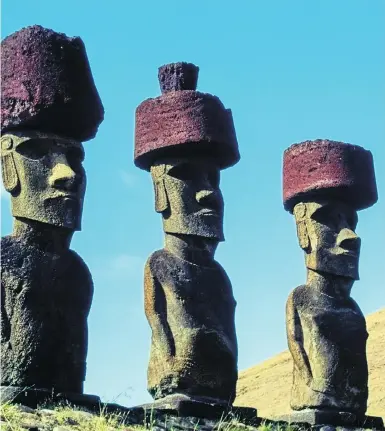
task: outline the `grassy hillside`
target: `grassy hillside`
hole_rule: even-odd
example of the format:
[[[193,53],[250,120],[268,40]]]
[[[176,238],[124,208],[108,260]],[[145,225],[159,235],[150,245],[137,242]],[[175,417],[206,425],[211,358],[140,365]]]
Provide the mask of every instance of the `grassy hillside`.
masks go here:
[[[239,377],[235,405],[254,407],[258,409],[258,416],[270,418],[275,415],[289,412],[290,393],[292,381],[292,360],[289,352],[285,351],[262,363],[241,372]],[[367,347],[367,352],[369,368],[369,397],[367,415],[381,416],[385,419],[385,308],[377,312],[367,316],[367,325],[369,336]]]

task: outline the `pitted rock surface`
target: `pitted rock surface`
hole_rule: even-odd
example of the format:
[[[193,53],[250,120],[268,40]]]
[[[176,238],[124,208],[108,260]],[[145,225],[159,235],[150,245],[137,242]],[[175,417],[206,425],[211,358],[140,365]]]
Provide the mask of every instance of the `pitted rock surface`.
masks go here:
[[[49,251],[23,237],[8,236],[1,239],[1,336],[1,360],[2,368],[1,379],[3,387],[8,385],[43,388],[55,388],[60,391],[82,392],[86,371],[87,339],[87,319],[93,295],[93,284],[91,275],[83,260],[73,250]]]
[[[307,141],[293,145],[284,152],[283,169],[283,197],[285,209],[292,212],[295,204],[305,198],[324,196],[344,201],[352,205],[357,210],[366,208],[374,204],[378,200],[372,153],[359,146],[328,140]]]
[[[20,30],[5,38],[1,43],[1,126],[2,132],[19,127],[29,128],[47,132],[51,132],[83,141],[93,138],[104,117],[104,109],[94,82],[83,41],[78,37],[71,38],[38,25],[34,25]]]
[[[158,77],[161,89],[162,94],[172,91],[191,90],[196,90],[198,77],[199,68],[193,64],[184,62],[178,62],[164,65],[159,68],[158,73]]]
[[[234,125],[231,110],[226,109],[218,97],[195,90],[198,71],[197,67],[188,63],[175,63],[163,66],[159,70],[159,80],[163,94],[158,97],[145,100],[136,108],[135,137],[135,153],[134,157],[136,166],[149,170],[153,162],[166,155],[174,157],[185,156],[189,154],[214,157],[221,168],[225,168],[233,165],[238,162],[240,158]]]

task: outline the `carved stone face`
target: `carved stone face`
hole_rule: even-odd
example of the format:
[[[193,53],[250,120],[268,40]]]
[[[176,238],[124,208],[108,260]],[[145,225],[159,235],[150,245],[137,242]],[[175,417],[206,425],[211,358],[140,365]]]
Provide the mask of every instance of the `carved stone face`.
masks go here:
[[[358,269],[360,246],[360,238],[356,235],[355,231],[357,223],[357,212],[350,207],[340,202],[324,201],[298,203],[294,209],[294,213],[297,225],[297,232],[300,244],[306,253],[306,264],[307,268],[353,279],[358,281],[359,277]]]
[[[199,157],[194,158],[162,159],[151,167],[151,172],[154,183],[156,206],[156,212],[162,212],[164,232],[169,233],[192,235],[215,239],[219,241],[224,241],[223,228],[223,213],[224,207],[223,198],[219,187],[220,175],[219,167],[212,161]]]
[[[1,144],[2,171],[4,186],[11,194],[12,213],[14,217],[24,218],[74,230],[81,230],[81,219],[86,183],[86,177],[82,162],[84,158],[84,151],[81,143],[52,135],[30,132],[16,133],[2,135]]]

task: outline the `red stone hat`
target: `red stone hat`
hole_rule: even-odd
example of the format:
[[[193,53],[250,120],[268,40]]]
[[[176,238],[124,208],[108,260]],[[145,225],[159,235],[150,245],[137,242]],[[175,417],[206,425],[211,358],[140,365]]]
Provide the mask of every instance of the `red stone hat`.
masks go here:
[[[136,110],[135,145],[135,165],[142,169],[149,170],[153,162],[162,157],[173,157],[195,155],[202,155],[215,158],[222,169],[233,165],[238,162],[240,158],[231,110],[225,108],[218,97],[196,91],[197,80],[199,68],[189,63],[172,63],[159,68],[158,76],[161,88],[162,95],[156,98],[148,99],[141,103]]]
[[[292,212],[295,204],[303,200],[308,200],[314,197],[322,197],[341,200],[351,205],[357,210],[366,208],[374,204],[378,200],[372,153],[359,146],[334,141],[318,139],[314,141],[307,141],[293,145],[285,150],[283,161],[283,199],[285,209]]]
[[[23,129],[36,129],[43,132],[56,134],[83,141],[93,138],[104,117],[104,110],[92,76],[84,44],[79,37],[70,38],[63,34],[35,25],[20,30],[5,38],[1,43],[1,128],[2,134],[8,130]]]

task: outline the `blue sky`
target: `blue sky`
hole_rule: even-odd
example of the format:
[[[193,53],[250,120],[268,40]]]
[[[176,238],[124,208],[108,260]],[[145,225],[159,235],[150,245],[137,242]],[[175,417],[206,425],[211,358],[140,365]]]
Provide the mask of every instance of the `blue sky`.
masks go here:
[[[232,109],[241,155],[240,163],[222,173],[222,188],[225,200],[225,241],[215,254],[230,276],[238,304],[236,319],[239,347],[239,370],[258,363],[286,348],[284,306],[290,290],[305,281],[304,259],[297,242],[293,217],[283,210],[281,186],[282,152],[290,145],[307,139],[326,138],[361,145],[373,152],[380,199],[376,205],[360,213],[357,231],[362,238],[361,280],[355,284],[352,293],[366,315],[385,306],[384,244],[385,184],[385,4],[384,0],[279,0],[244,0],[237,2],[223,0],[169,1],[123,1],[97,2],[89,0],[58,2],[43,0],[2,0],[2,38],[25,26],[37,24],[84,39],[97,87],[105,107],[105,118],[95,139],[85,144],[88,181],[83,221],[83,231],[75,234],[72,246],[88,264],[94,277],[95,293],[89,320],[89,347],[86,391],[126,405],[132,405],[152,400],[146,390],[146,373],[151,334],[143,310],[143,264],[151,252],[162,247],[163,235],[160,215],[155,213],[150,175],[133,166],[134,111],[143,100],[160,94],[157,78],[157,67],[169,62],[191,61],[200,67],[198,89],[219,96],[227,108]],[[10,233],[12,224],[7,196],[2,193],[2,235]]]

